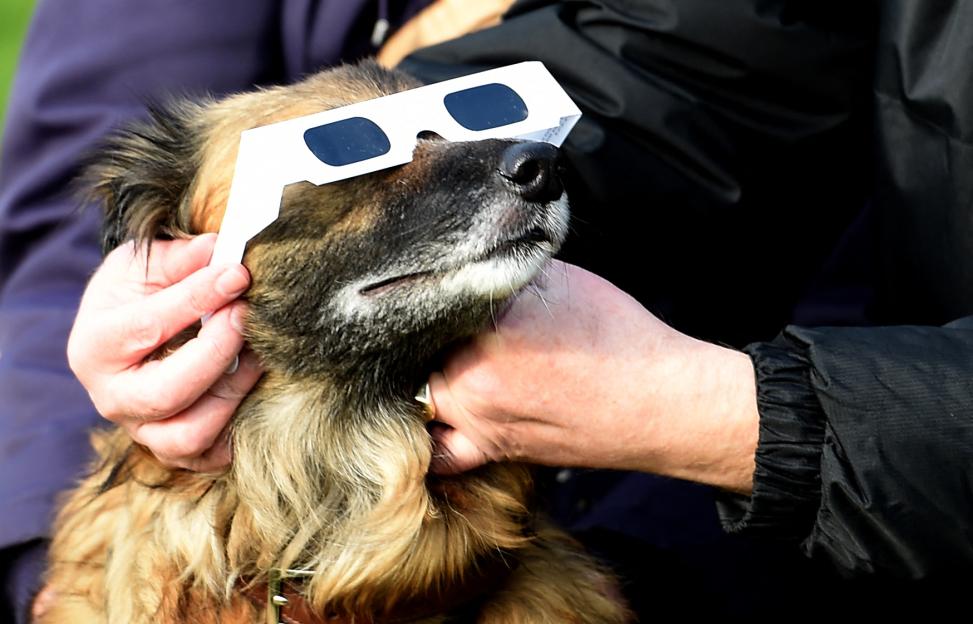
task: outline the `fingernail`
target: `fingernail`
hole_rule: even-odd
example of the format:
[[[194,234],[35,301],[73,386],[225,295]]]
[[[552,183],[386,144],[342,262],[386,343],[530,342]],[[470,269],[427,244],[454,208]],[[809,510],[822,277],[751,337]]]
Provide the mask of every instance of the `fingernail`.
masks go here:
[[[224,375],[230,375],[236,373],[239,368],[240,360],[239,356],[236,356],[230,366],[225,370]]]
[[[245,269],[240,265],[235,265],[226,268],[217,280],[215,287],[220,294],[230,297],[235,297],[241,294],[249,285],[249,276]]]

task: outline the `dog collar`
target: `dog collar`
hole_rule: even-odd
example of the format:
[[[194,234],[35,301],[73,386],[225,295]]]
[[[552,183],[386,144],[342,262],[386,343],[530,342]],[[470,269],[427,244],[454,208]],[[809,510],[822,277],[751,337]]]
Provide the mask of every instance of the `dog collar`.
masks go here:
[[[286,582],[287,579],[298,578],[306,578],[314,575],[314,571],[273,569],[269,572],[267,584],[248,582],[238,582],[241,592],[259,608],[264,611],[266,624],[373,624],[371,618],[350,618],[335,614],[319,614],[312,609],[299,590]]]
[[[482,559],[470,571],[460,586],[448,592],[433,590],[427,595],[418,596],[402,604],[392,613],[381,614],[359,613],[355,614],[321,613],[315,611],[304,597],[300,588],[293,582],[312,577],[315,571],[271,569],[266,583],[257,582],[253,579],[241,578],[237,584],[239,591],[264,613],[266,624],[403,624],[425,617],[436,615],[463,613],[467,610],[475,613],[483,597],[499,588],[519,565],[517,559],[501,554]]]

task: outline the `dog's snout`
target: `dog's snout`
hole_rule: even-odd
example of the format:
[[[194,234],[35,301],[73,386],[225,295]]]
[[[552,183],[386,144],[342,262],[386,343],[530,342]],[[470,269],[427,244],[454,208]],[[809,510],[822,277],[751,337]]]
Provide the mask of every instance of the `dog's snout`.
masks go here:
[[[554,145],[542,142],[522,142],[511,145],[502,153],[498,171],[501,176],[513,184],[517,193],[527,200],[540,202],[557,200],[561,195],[563,188],[558,172],[559,151]]]

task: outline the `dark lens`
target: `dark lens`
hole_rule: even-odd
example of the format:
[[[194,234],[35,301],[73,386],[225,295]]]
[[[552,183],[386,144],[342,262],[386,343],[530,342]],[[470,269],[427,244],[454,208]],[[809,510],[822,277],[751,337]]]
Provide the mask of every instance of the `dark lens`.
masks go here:
[[[518,94],[508,86],[496,83],[492,83],[448,94],[444,99],[445,108],[455,120],[466,129],[477,131],[500,127],[522,121],[528,117],[527,106]]]
[[[359,162],[385,154],[391,149],[388,137],[374,122],[362,117],[355,117],[308,129],[304,134],[304,140],[307,146],[318,159],[329,165],[341,166]]]

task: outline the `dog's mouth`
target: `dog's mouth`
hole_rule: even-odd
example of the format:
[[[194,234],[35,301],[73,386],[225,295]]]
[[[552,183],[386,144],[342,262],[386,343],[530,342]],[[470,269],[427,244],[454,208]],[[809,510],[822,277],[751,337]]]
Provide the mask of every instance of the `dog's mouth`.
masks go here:
[[[385,293],[393,290],[400,286],[402,286],[422,280],[436,274],[436,271],[428,270],[430,271],[422,271],[391,277],[368,285],[360,289],[359,292],[362,296],[371,297],[380,296]]]
[[[531,228],[520,236],[500,241],[490,249],[458,267],[430,269],[400,274],[378,280],[359,289],[359,294],[365,297],[377,297],[400,288],[447,277],[469,267],[489,265],[498,267],[505,264],[525,262],[540,256],[549,256],[554,254],[559,243],[555,240],[557,236],[539,225]]]

